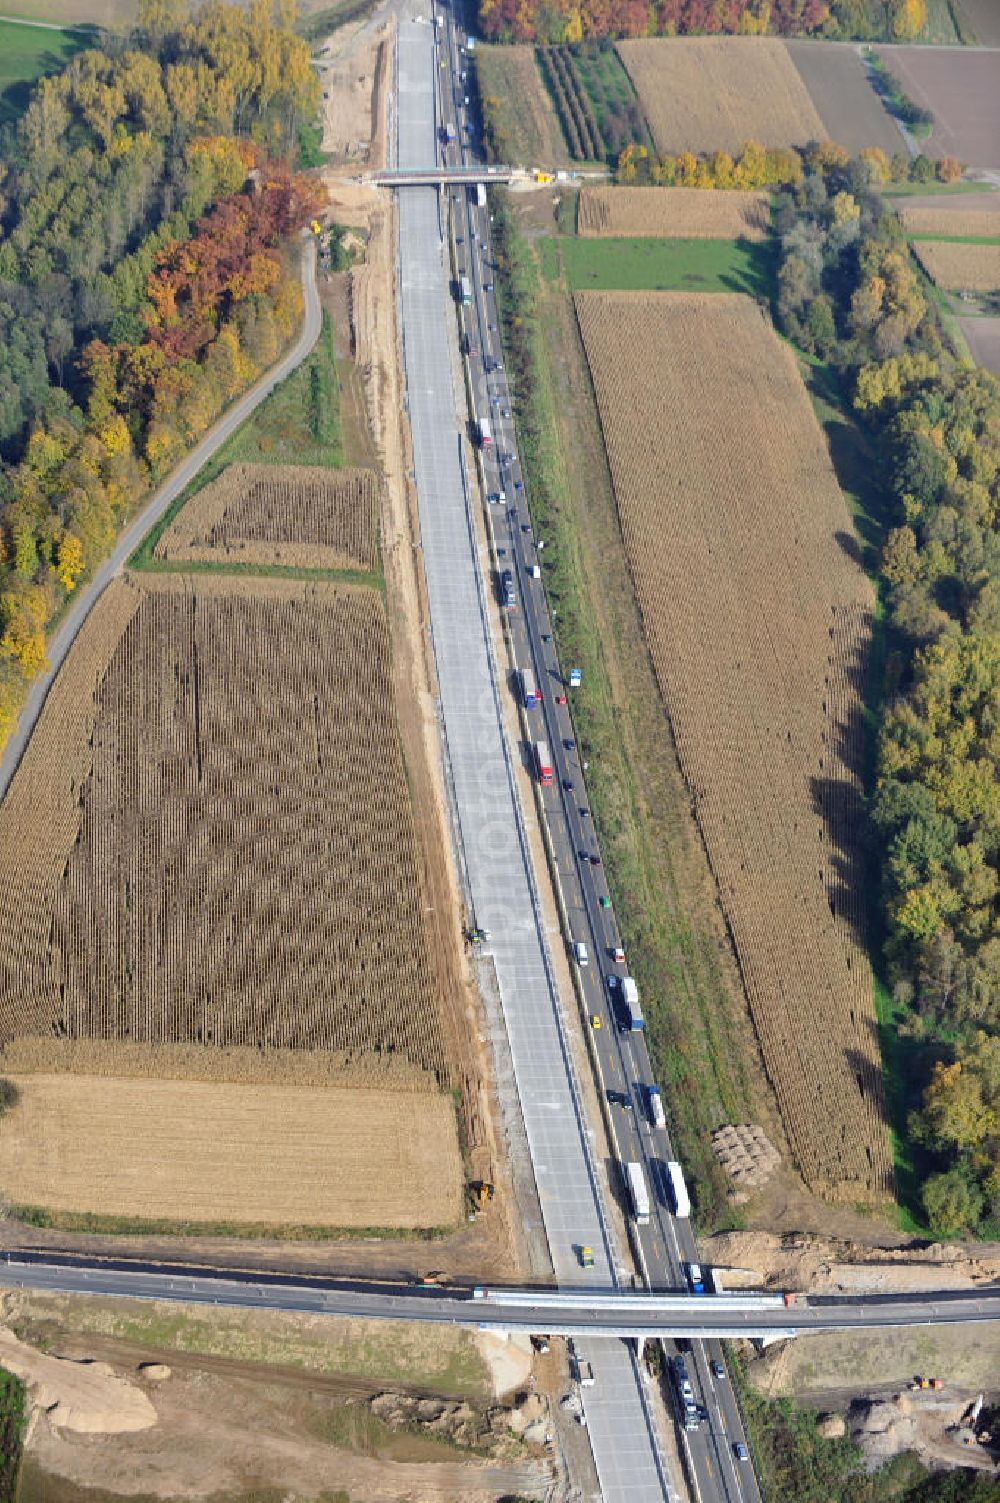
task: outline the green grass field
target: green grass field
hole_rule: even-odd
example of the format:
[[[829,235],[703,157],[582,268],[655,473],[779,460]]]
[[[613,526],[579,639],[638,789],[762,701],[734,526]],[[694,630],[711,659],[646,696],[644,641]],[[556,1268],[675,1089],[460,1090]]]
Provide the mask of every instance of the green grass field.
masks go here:
[[[539,242],[544,275],[551,282],[564,275],[570,290],[659,290],[741,292],[756,297],[770,297],[773,278],[773,252],[768,244],[698,239],[667,240],[658,238],[588,239],[562,237]]]
[[[0,124],[20,117],[28,102],[32,88],[39,78],[59,71],[73,55],[90,45],[93,33],[86,29],[67,30],[32,25],[10,20],[0,20]]]

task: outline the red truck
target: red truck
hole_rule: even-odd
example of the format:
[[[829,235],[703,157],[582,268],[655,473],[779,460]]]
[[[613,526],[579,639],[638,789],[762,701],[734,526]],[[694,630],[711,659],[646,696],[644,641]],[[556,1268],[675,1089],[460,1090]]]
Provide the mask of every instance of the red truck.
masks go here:
[[[547,743],[543,741],[534,742],[534,761],[539,784],[544,787],[553,785],[553,771],[550,752]]]

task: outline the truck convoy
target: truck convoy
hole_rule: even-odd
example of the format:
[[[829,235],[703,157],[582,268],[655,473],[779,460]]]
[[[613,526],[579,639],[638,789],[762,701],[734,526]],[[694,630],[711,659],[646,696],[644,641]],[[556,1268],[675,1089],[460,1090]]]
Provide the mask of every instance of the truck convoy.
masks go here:
[[[630,975],[621,978],[609,977],[609,985],[615,985],[618,995],[618,1023],[621,1032],[643,1032],[645,1025],[639,1002],[638,988],[634,979]]]
[[[551,756],[547,743],[543,741],[536,741],[533,748],[536,772],[539,784],[544,787],[553,785],[553,770]]]
[[[666,1174],[671,1202],[675,1216],[679,1218],[689,1217],[691,1206],[680,1164],[670,1160],[665,1165]]]
[[[685,1429],[690,1431],[698,1429],[702,1418],[702,1412],[696,1402],[688,1371],[683,1356],[678,1356],[672,1361],[671,1370],[677,1407]]]
[[[630,1160],[625,1167],[633,1213],[637,1225],[647,1225],[650,1221],[650,1202],[641,1164]]]
[[[534,708],[541,702],[534,676],[530,670],[522,669],[520,673],[520,682],[522,701],[526,709]]]

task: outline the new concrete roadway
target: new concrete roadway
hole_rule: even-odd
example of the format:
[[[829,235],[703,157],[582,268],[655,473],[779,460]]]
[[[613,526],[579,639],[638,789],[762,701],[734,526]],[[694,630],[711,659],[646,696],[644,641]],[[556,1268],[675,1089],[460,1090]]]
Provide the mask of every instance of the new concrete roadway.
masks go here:
[[[100,594],[151,530],[205,464],[282,380],[286,378],[310,353],[321,331],[322,317],[315,276],[316,246],[310,237],[302,246],[301,273],[304,302],[304,322],[295,343],[255,385],[226,411],[142,507],[118,539],[111,554],[79,592],[47,643],[48,669],[33,681],[17,724],[0,760],[0,800],[5,795],[40,715],[51,685]]]
[[[501,711],[502,678],[493,655],[486,597],[463,458],[467,427],[465,393],[453,378],[457,339],[449,249],[437,190],[410,186],[399,193],[399,302],[421,536],[444,733],[444,754],[458,816],[460,857],[477,926],[488,929],[522,1112],[553,1267],[559,1282],[590,1280],[595,1289],[614,1285],[617,1269],[547,948],[540,902],[524,832],[525,822]],[[621,1343],[607,1342],[590,1355],[601,1379],[583,1397],[604,1503],[658,1503],[677,1494],[665,1473],[643,1376],[633,1352]],[[400,20],[397,43],[396,168],[422,168],[437,164],[438,80],[442,61],[428,5],[418,0]],[[581,1268],[581,1248],[593,1249],[593,1268]]]

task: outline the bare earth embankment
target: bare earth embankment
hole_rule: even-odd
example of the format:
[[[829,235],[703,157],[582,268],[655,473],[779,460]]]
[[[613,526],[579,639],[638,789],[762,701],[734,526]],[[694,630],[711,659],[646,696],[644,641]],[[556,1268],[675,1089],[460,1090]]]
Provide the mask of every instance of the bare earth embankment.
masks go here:
[[[809,1187],[834,1199],[877,1201],[892,1189],[891,1156],[884,1116],[870,972],[861,927],[859,872],[861,691],[874,602],[870,584],[854,557],[849,516],[794,359],[751,300],[729,295],[585,293],[576,302],[604,431],[625,542],[651,652],[743,977],[752,1015],[795,1158]]]
[[[653,236],[668,238],[694,238],[763,240],[768,233],[770,218],[770,198],[766,192],[652,187],[590,187],[581,189],[578,214],[578,233],[584,237]]]

